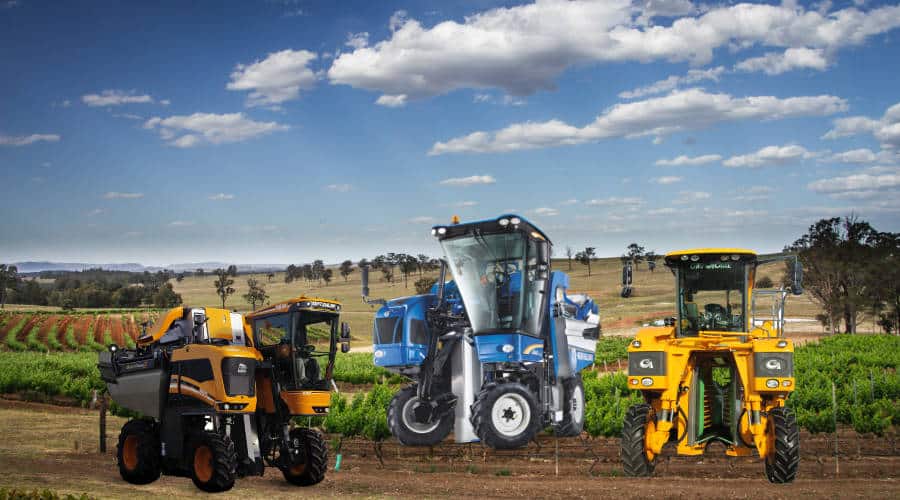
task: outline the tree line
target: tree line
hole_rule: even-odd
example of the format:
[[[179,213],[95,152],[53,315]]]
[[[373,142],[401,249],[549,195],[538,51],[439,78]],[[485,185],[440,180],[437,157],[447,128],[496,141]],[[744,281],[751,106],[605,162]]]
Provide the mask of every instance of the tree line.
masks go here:
[[[0,264],[0,308],[7,303],[56,306],[64,309],[116,307],[132,308],[144,305],[163,308],[177,305],[182,303],[181,295],[175,293],[169,280],[176,275],[171,271],[163,270],[152,273],[148,271],[141,273],[118,271],[109,271],[98,268],[81,271],[60,271],[39,273],[37,277],[26,278],[20,275],[15,265]]]

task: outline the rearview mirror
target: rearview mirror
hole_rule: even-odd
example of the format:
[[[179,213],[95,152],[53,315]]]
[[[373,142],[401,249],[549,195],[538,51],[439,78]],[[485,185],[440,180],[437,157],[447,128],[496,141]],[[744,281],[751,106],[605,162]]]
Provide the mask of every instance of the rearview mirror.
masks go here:
[[[345,322],[341,322],[340,340],[343,342],[349,342],[351,339],[351,330],[349,324]]]
[[[342,343],[341,344],[341,352],[343,353],[349,353],[351,348],[349,342],[344,342]]]

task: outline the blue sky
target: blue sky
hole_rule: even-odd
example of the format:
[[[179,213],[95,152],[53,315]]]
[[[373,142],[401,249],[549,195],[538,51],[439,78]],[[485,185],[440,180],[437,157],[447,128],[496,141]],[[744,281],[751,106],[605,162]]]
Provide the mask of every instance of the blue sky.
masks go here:
[[[855,213],[887,231],[900,231],[900,7],[894,2],[859,1],[707,4],[680,0],[581,2],[349,2],[301,1],[217,2],[50,2],[0,1],[0,174],[0,261],[47,260],[164,264],[212,260],[259,264],[354,259],[391,251],[438,254],[428,228],[457,214],[464,219],[484,218],[515,210],[538,223],[554,240],[558,255],[567,247],[596,246],[600,255],[619,255],[632,240],[661,252],[681,247],[723,245],[775,251],[798,237],[816,219]]]

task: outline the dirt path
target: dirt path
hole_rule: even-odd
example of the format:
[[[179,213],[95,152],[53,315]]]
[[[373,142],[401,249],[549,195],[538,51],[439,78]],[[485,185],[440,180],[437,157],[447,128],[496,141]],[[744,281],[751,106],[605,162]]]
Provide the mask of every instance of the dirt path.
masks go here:
[[[126,334],[124,329],[123,322],[125,319],[125,315],[121,316],[110,316],[110,322],[109,326],[111,330],[111,334],[113,342],[120,346],[125,345],[125,336]]]
[[[7,320],[0,329],[0,341],[5,341],[7,333],[20,323],[25,316],[17,314],[7,315]]]
[[[80,345],[84,345],[88,342],[86,340],[88,335],[91,330],[91,326],[93,323],[94,317],[91,315],[84,315],[75,320],[74,327],[74,332],[76,339]]]
[[[24,327],[20,329],[16,337],[18,341],[22,342],[24,343],[28,334],[29,334],[31,330],[40,324],[43,319],[46,317],[43,315],[34,314],[29,318]]]
[[[330,470],[323,483],[305,490],[287,485],[277,470],[269,469],[264,477],[242,478],[231,491],[215,498],[283,498],[337,496],[428,498],[439,496],[510,498],[518,497],[625,498],[698,498],[819,498],[823,497],[888,498],[900,497],[900,457],[894,452],[874,457],[889,450],[884,439],[869,439],[862,447],[863,454],[857,457],[842,434],[841,476],[835,477],[831,455],[807,455],[828,449],[829,443],[825,438],[803,435],[804,453],[799,480],[789,485],[770,485],[762,476],[762,464],[756,459],[729,459],[714,451],[705,457],[676,457],[659,464],[653,479],[622,478],[615,439],[594,440],[591,445],[601,460],[573,453],[584,445],[576,438],[560,440],[559,476],[555,474],[553,438],[543,439],[540,449],[534,446],[515,452],[486,452],[478,445],[442,445],[430,454],[428,449],[409,449],[390,442],[384,445],[385,467],[374,458],[371,442],[349,440],[343,444],[343,465],[340,473]],[[127,485],[118,475],[114,457],[115,439],[124,419],[109,417],[109,454],[97,454],[97,418],[94,411],[0,400],[0,487],[49,488],[65,493],[87,493],[102,498],[198,497],[198,492],[188,478],[164,477],[148,486]]]
[[[46,316],[46,320],[42,324],[39,330],[37,335],[37,339],[42,343],[49,346],[48,342],[49,334],[53,328],[60,320],[61,316],[55,315]]]

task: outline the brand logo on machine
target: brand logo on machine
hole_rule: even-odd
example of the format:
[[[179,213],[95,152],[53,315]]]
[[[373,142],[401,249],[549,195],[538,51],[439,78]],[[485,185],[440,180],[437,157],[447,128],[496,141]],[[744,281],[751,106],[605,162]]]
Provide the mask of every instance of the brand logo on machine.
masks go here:
[[[247,373],[248,369],[247,365],[243,363],[239,363],[236,370],[237,374],[239,374],[243,375]]]
[[[766,361],[765,366],[768,370],[781,370],[782,368],[782,364],[780,360],[776,359],[770,359]]]
[[[576,358],[577,360],[586,361],[591,361],[595,358],[592,354],[588,353],[577,352],[576,354]]]
[[[645,358],[641,360],[640,359],[639,366],[640,368],[645,369],[652,369],[654,368],[653,364],[653,360],[650,358]]]
[[[690,269],[695,270],[728,270],[733,269],[733,265],[729,262],[730,263],[706,263],[708,264],[700,263],[693,263],[690,265]]]

